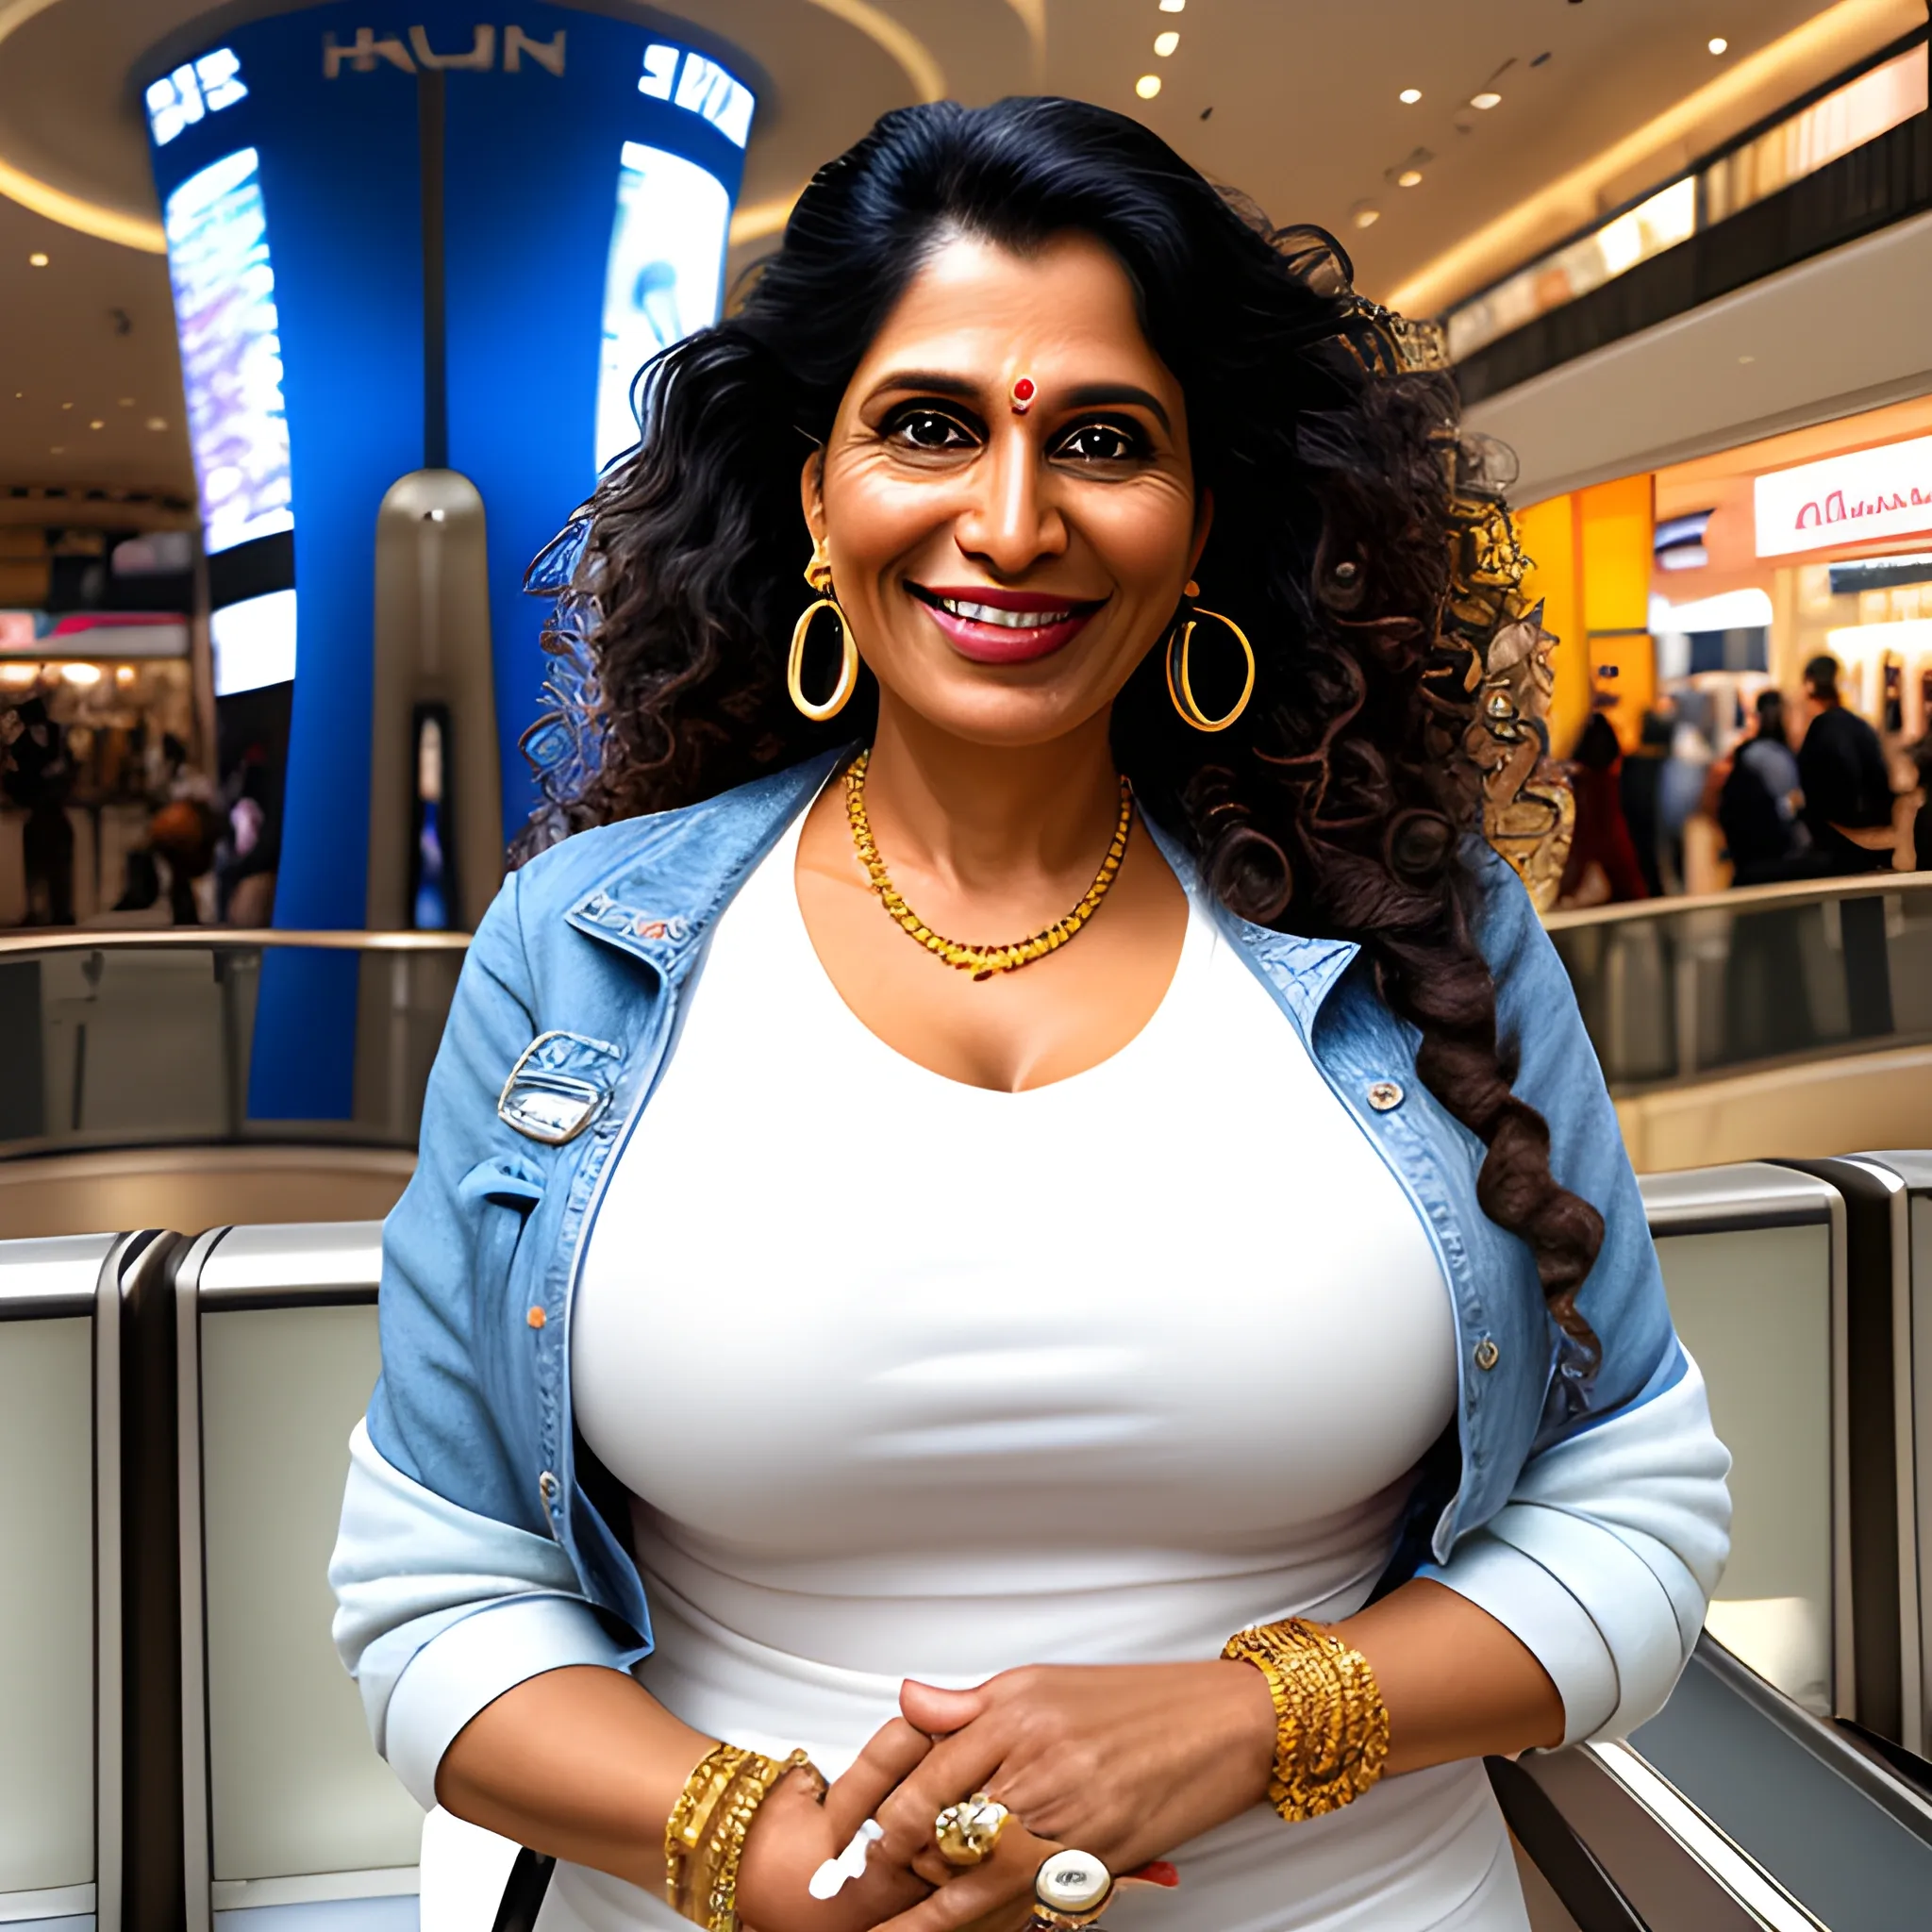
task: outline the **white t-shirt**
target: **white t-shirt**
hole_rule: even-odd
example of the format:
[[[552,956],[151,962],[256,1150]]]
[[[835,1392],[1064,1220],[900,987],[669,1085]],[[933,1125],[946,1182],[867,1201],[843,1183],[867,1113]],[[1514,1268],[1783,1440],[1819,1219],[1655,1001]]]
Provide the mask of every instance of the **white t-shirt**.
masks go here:
[[[1457,1384],[1451,1302],[1432,1245],[1409,1201],[1281,1014],[1204,911],[1191,908],[1177,973],[1149,1024],[1113,1058],[1070,1079],[1017,1094],[975,1089],[925,1070],[885,1044],[845,1006],[817,960],[796,902],[794,824],[722,917],[665,1076],[610,1177],[584,1258],[570,1336],[575,1421],[595,1456],[627,1487],[658,1648],[638,1675],[671,1709],[708,1733],[774,1752],[802,1744],[835,1776],[894,1709],[903,1676],[963,1686],[1017,1664],[1208,1658],[1236,1628],[1291,1613],[1334,1620],[1359,1607],[1386,1563],[1417,1461],[1453,1417]],[[1342,1813],[1290,1826],[1262,1806],[1176,1852],[1181,1891],[1123,1899],[1108,1927],[1241,1932],[1525,1927],[1505,1829],[1477,1763],[1388,1779]],[[603,1874],[559,1866],[541,1932],[677,1924],[662,1903]]]

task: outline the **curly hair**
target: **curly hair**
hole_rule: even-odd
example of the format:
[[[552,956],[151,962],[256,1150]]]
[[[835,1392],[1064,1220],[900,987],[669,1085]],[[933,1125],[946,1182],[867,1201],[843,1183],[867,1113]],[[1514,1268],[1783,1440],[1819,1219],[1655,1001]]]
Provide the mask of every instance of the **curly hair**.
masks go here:
[[[1529,1245],[1574,1373],[1587,1374],[1599,1350],[1575,1299],[1603,1240],[1601,1216],[1551,1174],[1547,1124],[1512,1091],[1513,1051],[1497,1038],[1495,987],[1471,932],[1474,883],[1463,843],[1480,823],[1480,782],[1462,747],[1474,716],[1476,660],[1502,607],[1467,598],[1485,528],[1499,513],[1445,374],[1407,369],[1399,321],[1354,294],[1346,254],[1319,228],[1272,229],[1250,205],[1214,189],[1153,133],[1124,116],[1070,100],[1027,97],[973,110],[946,103],[895,111],[817,175],[795,206],[779,252],[757,267],[725,320],[665,350],[639,377],[642,438],[533,570],[531,586],[558,599],[549,633],[552,708],[525,739],[543,801],[518,846],[522,857],[581,826],[687,804],[868,733],[877,691],[870,677],[836,724],[811,724],[787,700],[783,664],[810,545],[796,503],[800,462],[825,437],[859,357],[926,256],[948,236],[966,232],[1024,252],[1075,229],[1104,242],[1130,279],[1147,338],[1183,390],[1199,487],[1213,491],[1217,515],[1197,572],[1208,602],[1239,617],[1259,661],[1255,699],[1235,726],[1209,740],[1186,727],[1168,700],[1158,648],[1132,675],[1112,713],[1114,752],[1149,814],[1187,837],[1212,890],[1244,920],[1359,942],[1386,1004],[1419,1031],[1418,1075],[1485,1147],[1476,1191],[1484,1213]]]

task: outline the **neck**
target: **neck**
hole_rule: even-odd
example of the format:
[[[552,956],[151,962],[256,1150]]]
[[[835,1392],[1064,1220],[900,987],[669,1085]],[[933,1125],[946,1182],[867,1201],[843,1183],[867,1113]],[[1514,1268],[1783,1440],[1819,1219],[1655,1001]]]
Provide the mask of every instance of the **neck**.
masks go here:
[[[976,743],[944,731],[882,691],[878,725],[867,772],[867,809],[888,864],[902,864],[946,878],[965,891],[1078,874],[1084,886],[1114,826],[1119,811],[1119,779],[1108,739],[1109,715],[1103,711],[1064,736],[1042,743],[1017,746]]]

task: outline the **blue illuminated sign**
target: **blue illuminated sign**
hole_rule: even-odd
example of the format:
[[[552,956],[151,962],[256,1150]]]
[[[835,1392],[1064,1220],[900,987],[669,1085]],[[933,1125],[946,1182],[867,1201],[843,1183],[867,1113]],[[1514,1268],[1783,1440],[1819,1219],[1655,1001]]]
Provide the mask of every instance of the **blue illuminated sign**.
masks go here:
[[[741,148],[746,145],[755,102],[753,95],[726,68],[700,54],[663,42],[653,42],[645,48],[637,92],[650,97],[673,101],[675,106],[701,116]]]
[[[144,94],[152,137],[157,146],[165,146],[187,127],[203,120],[206,114],[225,109],[247,97],[248,91],[242,78],[240,58],[232,49],[224,47],[187,63],[149,85]]]
[[[225,157],[188,177],[167,196],[164,221],[193,453],[199,480],[206,549],[213,555],[242,542],[292,529],[290,449],[277,312],[257,151],[251,146]]]

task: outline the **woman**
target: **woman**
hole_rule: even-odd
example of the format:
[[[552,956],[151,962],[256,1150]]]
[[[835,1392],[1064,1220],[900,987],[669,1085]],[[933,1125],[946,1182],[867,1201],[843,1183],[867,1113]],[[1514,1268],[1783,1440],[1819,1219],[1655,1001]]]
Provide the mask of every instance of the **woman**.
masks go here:
[[[1394,374],[1395,325],[1354,297],[1339,249],[1313,230],[1270,237],[1143,128],[1095,107],[1030,100],[896,112],[815,179],[741,308],[652,366],[642,446],[604,481],[566,558],[558,714],[538,733],[555,820],[587,828],[516,873],[476,936],[427,1098],[419,1174],[386,1228],[383,1380],[358,1436],[335,1571],[339,1638],[386,1755],[418,1796],[560,1859],[541,1923],[554,1932],[700,1922],[787,1932],[1016,1924],[1056,1844],[1180,1887],[1128,1891],[1108,1915],[1121,1927],[1524,1926],[1507,1839],[1477,1758],[1640,1723],[1669,1693],[1725,1553],[1724,1456],[1670,1322],[1639,1198],[1567,985],[1512,874],[1472,838],[1470,652],[1450,608],[1452,543],[1473,528],[1445,379]],[[849,1847],[863,1874],[821,1899],[813,1877]],[[828,1796],[785,1756],[800,1746],[836,1778]]]

